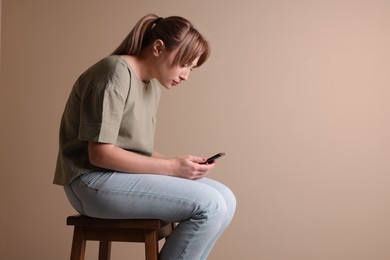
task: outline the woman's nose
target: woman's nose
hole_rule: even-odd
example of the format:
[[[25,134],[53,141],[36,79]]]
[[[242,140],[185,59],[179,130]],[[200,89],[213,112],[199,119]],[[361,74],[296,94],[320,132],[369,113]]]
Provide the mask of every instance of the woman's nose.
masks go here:
[[[185,81],[188,80],[189,74],[190,74],[190,70],[186,70],[182,72],[180,76],[180,79]]]

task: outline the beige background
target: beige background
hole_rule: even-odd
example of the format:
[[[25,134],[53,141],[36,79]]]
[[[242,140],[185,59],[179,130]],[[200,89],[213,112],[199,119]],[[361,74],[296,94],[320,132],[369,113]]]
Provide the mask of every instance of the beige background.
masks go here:
[[[157,149],[170,156],[186,154],[208,155],[222,151],[228,153],[210,176],[230,186],[237,196],[238,206],[235,219],[208,259],[284,260],[390,260],[390,102],[390,2],[385,0],[334,0],[302,1],[282,0],[202,1],[198,0],[134,1],[129,0],[97,1],[3,0],[1,10],[1,182],[1,205],[0,258],[6,260],[43,259],[68,259],[72,230],[64,224],[66,216],[74,213],[60,187],[51,184],[56,157],[58,124],[67,96],[76,77],[90,65],[111,52],[120,42],[143,14],[153,12],[162,16],[179,15],[189,18],[210,41],[213,49],[210,59],[201,69],[195,70],[188,81],[179,88],[163,92],[159,116]],[[142,247],[119,243],[114,246],[113,259],[142,259]],[[96,259],[96,243],[88,245],[87,259]]]

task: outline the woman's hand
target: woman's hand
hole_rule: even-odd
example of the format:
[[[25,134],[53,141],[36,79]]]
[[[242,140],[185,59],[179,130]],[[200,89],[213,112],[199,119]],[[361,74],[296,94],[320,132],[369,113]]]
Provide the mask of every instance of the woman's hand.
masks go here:
[[[172,171],[172,175],[178,177],[189,179],[193,180],[202,178],[206,176],[209,172],[210,170],[214,168],[215,164],[215,162],[211,164],[199,164],[204,162],[208,159],[204,158],[195,156],[187,155],[188,156],[177,157],[173,159],[171,159],[173,166]]]

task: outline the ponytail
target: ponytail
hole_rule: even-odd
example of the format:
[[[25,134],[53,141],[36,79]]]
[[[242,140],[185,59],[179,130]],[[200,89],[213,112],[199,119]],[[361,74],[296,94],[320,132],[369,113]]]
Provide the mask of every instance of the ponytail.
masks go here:
[[[130,55],[137,56],[141,51],[143,47],[142,43],[143,43],[146,32],[150,30],[153,25],[154,21],[159,17],[153,14],[149,14],[140,19],[133,29],[123,41],[112,54],[117,55]]]

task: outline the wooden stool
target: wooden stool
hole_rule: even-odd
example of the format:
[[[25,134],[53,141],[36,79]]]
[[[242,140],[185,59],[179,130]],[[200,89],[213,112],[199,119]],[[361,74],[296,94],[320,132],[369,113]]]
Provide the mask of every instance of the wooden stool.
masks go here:
[[[111,245],[111,241],[130,242],[145,242],[145,260],[157,260],[159,250],[158,241],[170,235],[173,229],[173,223],[163,221],[154,219],[121,219],[117,220],[113,219],[98,219],[80,215],[75,216],[69,216],[67,219],[67,225],[74,226],[74,230],[71,254],[70,260],[83,260],[85,255],[86,241],[89,240],[100,241],[99,246],[99,260],[110,260]]]

